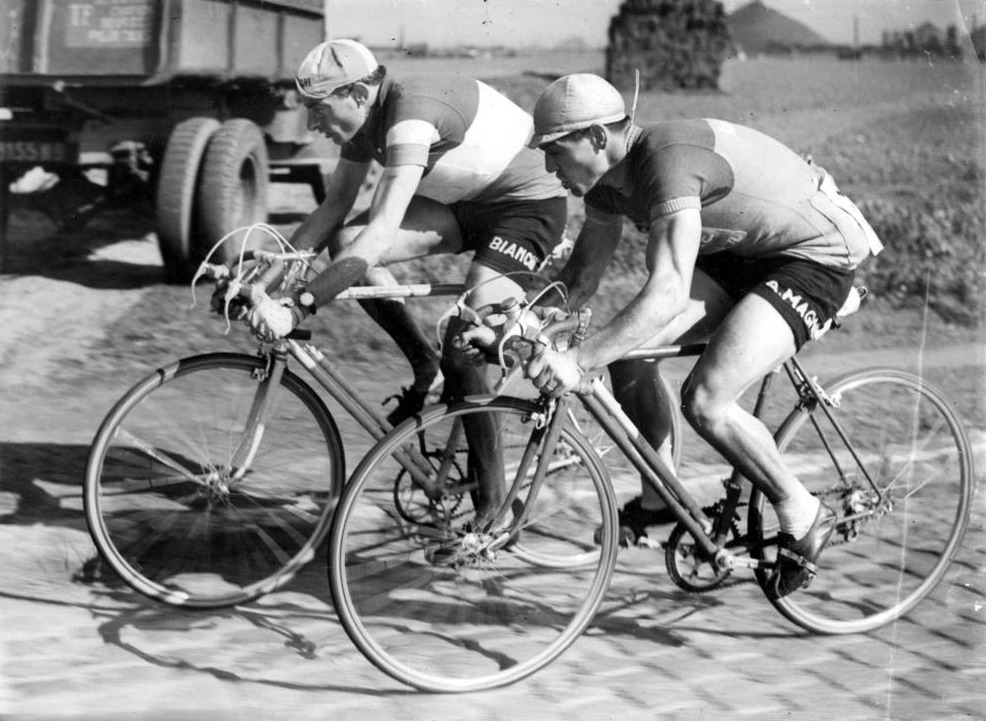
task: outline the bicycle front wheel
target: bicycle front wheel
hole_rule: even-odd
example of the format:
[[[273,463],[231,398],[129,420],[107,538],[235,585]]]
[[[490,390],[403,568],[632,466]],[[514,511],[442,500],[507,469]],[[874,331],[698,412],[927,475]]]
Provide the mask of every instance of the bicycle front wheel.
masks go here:
[[[549,663],[573,643],[590,622],[606,591],[616,560],[616,502],[605,471],[591,447],[567,425],[558,445],[580,457],[579,462],[550,463],[541,483],[531,483],[533,472],[519,470],[525,450],[533,451],[531,469],[535,468],[542,449],[533,434],[538,407],[530,401],[490,396],[450,406],[438,406],[422,414],[420,422],[407,421],[382,439],[362,461],[340,498],[330,538],[329,578],[335,607],[349,636],[372,663],[395,679],[426,691],[459,692],[492,688],[519,680]],[[428,508],[422,503],[414,514],[400,511],[393,491],[395,479],[406,471],[397,458],[403,449],[425,447],[433,478],[441,468],[458,474],[440,448],[449,438],[461,438],[460,428],[483,418],[495,428],[495,448],[503,462],[504,476],[520,493],[501,521],[521,532],[515,542],[488,552],[488,541],[497,534],[476,528],[472,502],[476,489],[468,483],[471,459],[459,459],[467,479],[450,478]],[[604,527],[599,547],[594,547],[593,534],[598,527]],[[544,559],[563,559],[558,568]],[[571,563],[578,556],[586,562]]]
[[[837,527],[819,562],[820,571],[809,587],[772,602],[785,617],[812,632],[830,634],[865,632],[882,626],[904,615],[935,588],[957,552],[968,524],[973,473],[971,449],[958,417],[938,391],[916,376],[896,370],[875,369],[847,375],[825,389],[837,406],[829,410],[851,443],[842,442],[822,409],[796,409],[778,430],[777,443],[790,467],[810,492],[838,513]],[[750,533],[761,542],[760,557],[772,561],[776,556],[777,521],[771,505],[756,491],[751,498]],[[768,573],[761,569],[758,578],[764,584]]]
[[[136,385],[115,405],[97,432],[90,451],[84,484],[84,501],[89,530],[104,560],[134,589],[154,599],[177,606],[211,608],[246,602],[283,585],[312,557],[328,529],[332,508],[344,477],[342,442],[335,422],[313,389],[286,370],[277,389],[269,386],[266,359],[238,354],[210,354],[184,359],[155,372]],[[265,393],[276,393],[265,426],[259,429],[255,411]],[[237,468],[234,458],[249,457],[249,463]]]

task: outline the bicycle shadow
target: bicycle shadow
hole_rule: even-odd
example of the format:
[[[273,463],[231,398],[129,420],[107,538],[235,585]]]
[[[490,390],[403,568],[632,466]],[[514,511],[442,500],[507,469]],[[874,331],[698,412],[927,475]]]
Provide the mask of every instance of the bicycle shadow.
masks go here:
[[[339,628],[332,609],[312,611],[313,607],[326,602],[329,596],[324,549],[280,592],[257,603],[227,609],[211,610],[182,609],[149,600],[128,586],[87,543],[89,556],[59,558],[58,563],[40,563],[37,578],[7,576],[11,588],[31,587],[33,581],[53,590],[43,594],[18,593],[8,590],[0,591],[0,597],[29,602],[41,609],[46,606],[85,609],[97,623],[95,631],[105,644],[116,646],[144,662],[161,667],[195,671],[228,681],[255,683],[305,691],[346,691],[379,695],[390,693],[373,688],[276,680],[260,674],[247,674],[223,665],[198,661],[202,654],[176,655],[170,641],[165,651],[158,652],[146,638],[162,631],[172,639],[177,635],[203,633],[203,643],[215,642],[210,630],[220,623],[246,624],[278,637],[283,645],[304,661],[321,662],[331,654],[319,650],[320,642],[307,635],[301,627],[313,623],[325,624],[318,636],[337,636],[331,640],[333,658],[340,643],[362,664],[363,660]],[[82,483],[89,447],[78,444],[0,442],[0,485],[5,495],[6,513],[0,517],[0,525],[60,527],[86,533],[87,527],[82,504]],[[90,601],[79,601],[72,585],[83,587]]]
[[[312,611],[311,606],[286,602],[266,603],[262,606],[211,610],[180,609],[144,599],[123,584],[107,584],[105,578],[89,591],[98,598],[91,603],[0,591],[0,598],[53,607],[86,610],[96,622],[95,632],[105,645],[114,646],[147,664],[161,668],[195,672],[226,682],[247,683],[298,691],[355,693],[383,697],[408,693],[406,688],[388,690],[351,684],[309,683],[277,680],[234,670],[220,665],[183,658],[175,649],[175,634],[201,634],[203,647],[214,644],[216,626],[244,621],[254,628],[281,638],[283,646],[305,661],[318,662],[330,658],[337,661],[340,655],[334,645],[332,654],[321,653],[318,642],[292,627],[307,622],[326,622],[339,629],[333,613]],[[151,643],[138,641],[162,632],[169,634],[165,649],[159,652],[150,648]],[[357,649],[349,645],[353,657],[361,662]],[[202,656],[198,648],[187,656]],[[235,636],[243,636],[241,623]]]
[[[744,639],[789,638],[798,634],[798,630],[781,628],[767,632],[759,624],[744,628],[745,616],[735,611],[737,607],[748,608],[751,603],[767,607],[767,601],[760,592],[752,575],[737,574],[729,577],[718,588],[700,592],[690,592],[678,587],[667,575],[653,573],[645,569],[619,567],[606,597],[587,632],[649,640],[660,645],[676,648],[693,645],[685,636],[692,632]]]

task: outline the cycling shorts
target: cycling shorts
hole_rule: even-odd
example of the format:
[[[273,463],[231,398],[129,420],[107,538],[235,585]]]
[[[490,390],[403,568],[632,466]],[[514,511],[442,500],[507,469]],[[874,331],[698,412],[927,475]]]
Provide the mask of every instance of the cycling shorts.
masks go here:
[[[544,260],[561,240],[567,220],[567,200],[563,197],[536,200],[512,201],[497,203],[456,202],[449,206],[460,227],[463,239],[463,252],[475,250],[474,262],[502,273],[521,271],[536,272]]]
[[[846,300],[853,285],[854,271],[835,268],[800,258],[785,256],[752,259],[739,257],[726,252],[700,256],[695,265],[714,280],[736,301],[751,293],[762,297],[782,316],[793,332],[798,351],[809,340],[817,338],[826,322],[835,316]]]

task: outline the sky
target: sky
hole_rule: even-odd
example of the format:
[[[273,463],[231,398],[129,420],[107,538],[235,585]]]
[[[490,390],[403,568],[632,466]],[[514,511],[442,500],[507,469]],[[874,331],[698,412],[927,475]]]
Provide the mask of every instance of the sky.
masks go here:
[[[417,43],[427,43],[435,48],[462,45],[521,47],[535,45],[549,47],[572,38],[580,38],[593,47],[604,47],[610,18],[618,12],[622,0],[325,0],[329,34],[336,37],[358,37],[368,44],[380,46]],[[943,28],[949,24],[982,24],[986,18],[986,4],[981,0],[763,0],[767,6],[807,25],[833,43],[852,43],[856,24],[861,43],[879,43],[884,30],[906,30],[929,21]],[[722,0],[727,12],[732,12],[750,0]]]

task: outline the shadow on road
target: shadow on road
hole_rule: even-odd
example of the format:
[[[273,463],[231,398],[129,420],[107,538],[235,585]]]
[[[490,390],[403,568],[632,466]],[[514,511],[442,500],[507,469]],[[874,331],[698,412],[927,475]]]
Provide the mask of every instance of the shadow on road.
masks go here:
[[[2,242],[6,244],[3,262],[3,274],[17,276],[39,276],[76,283],[98,289],[134,289],[164,282],[163,269],[159,263],[99,256],[101,249],[126,241],[147,245],[147,250],[139,255],[155,256],[157,243],[152,234],[152,215],[139,206],[131,209],[116,209],[103,211],[81,228],[58,228],[41,212],[29,209],[15,209],[10,220],[10,226]]]
[[[0,525],[28,525],[38,523],[70,527],[76,529],[86,527],[82,505],[82,482],[89,446],[51,443],[0,443],[0,487],[7,496],[4,515],[0,516]]]

